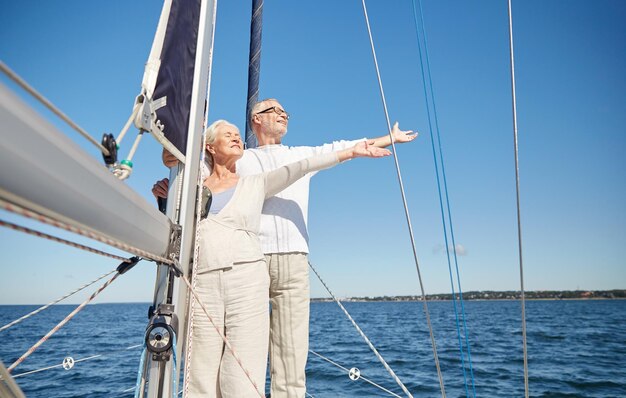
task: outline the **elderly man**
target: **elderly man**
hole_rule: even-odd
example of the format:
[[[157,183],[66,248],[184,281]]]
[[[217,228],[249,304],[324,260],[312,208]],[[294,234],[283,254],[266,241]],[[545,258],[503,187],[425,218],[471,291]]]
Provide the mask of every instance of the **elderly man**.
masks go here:
[[[315,174],[311,173],[280,193],[266,200],[264,204],[259,236],[266,259],[270,280],[270,290],[269,295],[271,304],[270,327],[270,369],[272,398],[304,398],[306,390],[305,370],[309,344],[309,310],[310,306],[307,221],[310,178]],[[259,147],[244,150],[244,155],[236,164],[237,173],[242,176],[266,172],[317,154],[344,149],[353,146],[357,141],[340,141],[315,147],[302,146],[292,147],[282,145],[282,138],[287,132],[289,115],[276,99],[265,99],[255,104],[249,115],[250,126],[256,136]],[[392,131],[396,143],[411,142],[418,134],[411,131],[400,131],[396,122]],[[385,147],[391,145],[391,138],[386,135],[369,140],[370,145]],[[166,196],[166,179],[154,185],[153,192],[157,196]],[[168,166],[175,164],[176,159],[164,151],[163,161]]]

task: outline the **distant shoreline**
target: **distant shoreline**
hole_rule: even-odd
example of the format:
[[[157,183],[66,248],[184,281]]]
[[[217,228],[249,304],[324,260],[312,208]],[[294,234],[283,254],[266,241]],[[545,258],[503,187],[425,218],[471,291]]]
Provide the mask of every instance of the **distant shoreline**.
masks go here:
[[[525,299],[529,301],[595,301],[626,300],[626,298],[621,297],[617,298],[540,298],[530,298],[526,297]],[[339,298],[339,301],[344,302],[421,302],[421,299],[409,300],[380,299],[369,299],[347,298]],[[521,299],[473,299],[469,300],[464,298],[464,301],[474,301],[478,302],[495,301],[518,301]],[[311,298],[311,302],[334,302],[334,300],[330,298]],[[451,299],[427,299],[428,302],[448,302],[453,300]],[[119,303],[110,303],[114,305]]]
[[[607,290],[587,291],[583,290],[569,291],[529,291],[525,292],[525,299],[531,301],[578,300],[626,300],[626,289],[617,289],[613,290]],[[520,291],[470,291],[463,293],[463,301],[515,301],[520,300]],[[343,302],[421,302],[421,296],[415,295],[410,296],[377,296],[355,297],[342,297],[338,299]],[[452,301],[452,295],[448,293],[444,294],[434,294],[426,295],[427,301]],[[150,306],[149,302],[125,302],[114,302],[92,303],[88,305],[117,304],[144,304]],[[18,304],[14,303],[8,304],[0,303],[0,306],[39,306],[43,304],[26,303]],[[330,302],[335,301],[331,298],[318,297],[316,298],[311,298],[311,302]],[[71,303],[60,303],[59,305],[76,305]],[[458,293],[455,295],[458,301]]]
[[[585,290],[567,291],[531,291],[525,292],[525,300],[621,300],[626,299],[626,289],[616,289],[614,290],[605,290],[589,291]],[[472,301],[500,301],[521,300],[521,293],[518,291],[470,291],[462,293],[463,300]],[[341,301],[352,302],[407,302],[422,301],[422,297],[417,295],[410,296],[372,296],[340,298]],[[426,301],[452,301],[453,295],[448,293],[446,294],[434,294],[426,295]],[[311,302],[324,302],[333,301],[333,298],[312,298]],[[454,298],[459,300],[459,294],[457,293]]]

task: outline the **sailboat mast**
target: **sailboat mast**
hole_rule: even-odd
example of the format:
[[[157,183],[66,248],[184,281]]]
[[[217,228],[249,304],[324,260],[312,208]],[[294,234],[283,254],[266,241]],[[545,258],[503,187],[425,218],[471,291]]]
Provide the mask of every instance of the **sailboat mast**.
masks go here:
[[[197,199],[196,190],[198,182],[200,166],[201,142],[206,116],[208,115],[216,15],[217,9],[217,0],[207,0],[202,2],[198,32],[198,37],[195,69],[186,156],[191,160],[185,164],[184,178],[182,186],[183,194],[181,200],[180,219],[182,230],[180,264],[183,265],[184,276],[189,277],[194,254],[195,242],[196,209]],[[181,359],[186,335],[189,309],[187,308],[189,293],[185,285],[177,277],[174,289],[174,302],[181,327],[179,330],[180,344],[178,348],[177,357]],[[179,379],[177,372],[176,383]]]
[[[201,140],[208,104],[210,81],[217,0],[201,0],[179,1],[173,0],[170,17],[177,17],[176,12],[182,13],[188,11],[190,7],[199,7],[195,48],[195,59],[193,63],[193,77],[190,98],[188,126],[186,136],[177,142],[184,145],[186,164],[171,169],[169,198],[177,198],[168,204],[167,214],[181,227],[179,263],[185,277],[189,277],[194,251],[196,218],[195,214],[197,185],[200,166]],[[181,287],[179,278],[172,278],[171,268],[160,265],[157,274],[153,310],[157,312],[162,304],[174,306],[165,308],[173,310],[173,317],[179,321],[175,336],[178,343],[172,347],[172,355],[166,360],[155,360],[153,355],[149,355],[143,371],[148,382],[143,396],[153,398],[167,397],[177,395],[181,361],[186,339],[188,293],[184,283]],[[169,20],[167,26],[168,32],[176,29]],[[155,97],[159,97],[159,83],[157,82]],[[173,369],[175,357],[177,368]],[[177,59],[173,62],[181,62]]]
[[[263,0],[253,0],[252,5],[250,36],[249,66],[248,71],[248,88],[245,129],[245,140],[247,148],[255,148],[258,144],[257,140],[253,133],[249,124],[251,110],[258,99],[261,54],[262,32]]]

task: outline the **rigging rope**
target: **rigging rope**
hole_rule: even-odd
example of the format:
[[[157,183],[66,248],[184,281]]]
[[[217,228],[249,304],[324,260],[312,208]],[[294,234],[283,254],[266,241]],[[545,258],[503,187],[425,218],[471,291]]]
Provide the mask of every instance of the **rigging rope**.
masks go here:
[[[13,203],[8,202],[0,198],[0,207],[6,210],[38,221],[71,232],[90,238],[125,251],[147,259],[152,260],[166,264],[173,265],[174,261],[168,258],[154,254],[119,241],[114,240],[104,235],[62,222]]]
[[[5,64],[0,60],[0,70],[8,76],[12,80],[45,106],[46,107],[64,121],[76,131],[93,144],[104,154],[107,156],[110,154],[107,148],[102,145],[93,138],[83,129],[75,123],[46,98],[38,92]]]
[[[172,381],[171,379],[172,387],[171,385],[172,393],[172,397],[175,398],[178,394],[176,393],[176,389],[177,359],[177,353],[176,334],[175,332],[172,336],[172,356],[173,360],[172,373]]]
[[[13,326],[32,316],[65,299],[82,290],[96,282],[110,275],[117,270],[113,270],[107,273],[106,273],[101,276],[69,293],[64,296],[53,301],[25,315],[20,318],[13,321],[0,328],[0,332]]]
[[[86,300],[82,303],[52,329],[34,345],[28,350],[19,358],[7,369],[9,373],[29,356],[40,346],[46,341],[63,326],[70,320],[100,293],[114,281],[121,274],[118,270],[115,275],[104,284]]]
[[[428,42],[426,34],[421,1],[418,0],[420,8],[420,23],[418,23],[416,6],[413,0],[413,12],[420,59],[420,66],[424,91],[433,158],[435,168],[441,214],[450,280],[457,333],[466,396],[469,396],[464,354],[459,321],[450,255],[450,246],[448,242],[448,236],[441,184],[439,176],[439,169],[435,147],[435,140],[433,136],[433,123],[431,119],[431,113],[428,88],[430,88],[430,98],[432,102],[432,111],[439,152],[439,161],[441,165],[441,173],[443,181],[448,222],[452,244],[462,318],[461,316],[464,331],[473,396],[476,396],[475,384],[468,333],[458,261],[456,250],[456,244],[452,219],[442,147],[432,79],[428,51]],[[424,56],[423,58],[420,42],[420,31],[418,27],[421,27],[424,46]],[[426,75],[425,77],[424,59],[426,66]]]
[[[394,380],[401,388],[405,393],[408,396],[412,398],[411,394],[406,387],[384,359],[368,338],[341,303],[331,291],[312,264],[309,261],[309,265],[320,281],[330,295],[339,306],[368,345],[375,355],[383,365],[388,372]]]
[[[391,391],[370,380],[366,378],[361,374],[360,373],[359,379],[362,379],[368,383],[384,391],[393,396],[398,398],[402,398],[402,397]],[[340,365],[326,357],[312,350],[309,350],[309,352],[328,362],[337,367],[343,370],[347,373],[350,374],[350,370]]]
[[[189,306],[187,310],[188,319],[187,320],[188,328],[187,326],[186,356],[185,360],[183,386],[181,390],[186,395],[188,390],[191,366],[192,344],[193,339],[194,317],[195,313],[194,309],[196,298],[192,295],[186,300]],[[195,233],[193,259],[191,267],[192,286],[195,290],[197,279],[198,269],[199,245],[199,234]],[[206,134],[202,138],[201,164],[205,165],[206,152],[204,149],[206,146]],[[197,192],[202,192],[202,188],[204,176],[201,170],[196,187]],[[196,214],[201,214],[202,200],[196,200]],[[205,109],[204,127],[207,125],[208,111],[208,102]],[[199,225],[201,217],[196,217],[195,231],[199,231]],[[182,192],[179,186],[178,193]]]
[[[525,383],[525,397],[529,398],[528,354],[527,349],[526,318],[525,315],[525,299],[522,248],[522,233],[521,226],[520,193],[519,170],[518,147],[518,136],[517,119],[516,100],[514,60],[513,37],[512,14],[512,7],[511,0],[508,0],[509,36],[510,60],[511,83],[512,93],[512,107],[514,142],[515,175],[516,183],[516,197],[517,219],[518,244],[519,256],[521,300],[522,335],[523,341],[524,385]]]
[[[148,356],[147,348],[145,343],[144,341],[143,348],[140,358],[140,361],[137,374],[134,398],[139,398],[140,391],[144,390],[143,389],[143,383],[144,365],[147,354]]]
[[[115,259],[126,262],[130,262],[130,260],[126,258],[116,255],[99,250],[91,247],[80,244],[51,235],[32,229],[25,227],[9,222],[0,219],[0,226],[6,227],[15,230],[63,244],[86,251],[106,257]]]
[[[414,236],[404,188],[393,136],[382,83],[372,36],[365,0],[362,0],[362,4],[366,23],[374,62],[377,76],[380,93],[388,130],[391,141],[392,151],[396,168],[404,209],[411,242],[414,260],[416,266],[421,292],[424,309],[430,336],[437,373],[439,380],[442,398],[446,397],[443,377],[441,372],[433,330],[429,312],[417,254]]]

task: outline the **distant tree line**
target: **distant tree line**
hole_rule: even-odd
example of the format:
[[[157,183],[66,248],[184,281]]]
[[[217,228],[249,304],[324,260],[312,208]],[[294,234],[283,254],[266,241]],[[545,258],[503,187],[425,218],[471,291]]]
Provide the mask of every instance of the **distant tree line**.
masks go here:
[[[566,291],[529,291],[525,292],[525,299],[532,300],[544,300],[548,299],[552,300],[565,299],[626,299],[626,289],[591,291],[584,290]],[[469,291],[462,294],[464,300],[516,300],[521,299],[521,293],[518,291]],[[340,301],[421,301],[423,297],[416,295],[411,296],[373,296],[344,298]],[[449,293],[426,295],[427,300],[431,301],[444,300],[452,300],[453,296]],[[328,298],[314,298],[313,301],[332,301]],[[457,300],[459,297],[459,293],[455,294]]]

